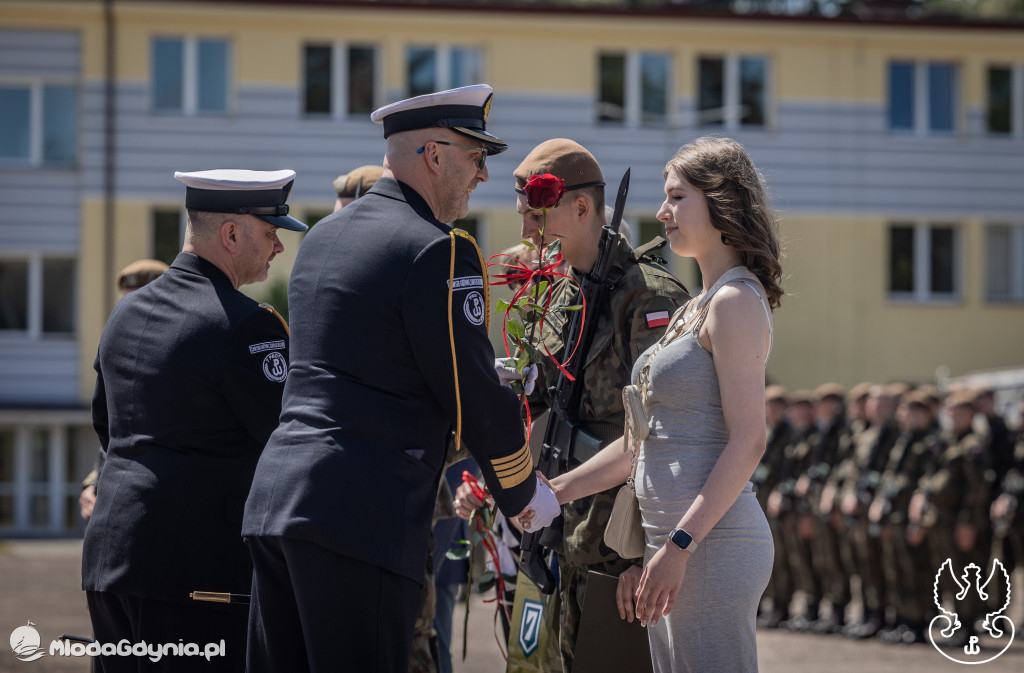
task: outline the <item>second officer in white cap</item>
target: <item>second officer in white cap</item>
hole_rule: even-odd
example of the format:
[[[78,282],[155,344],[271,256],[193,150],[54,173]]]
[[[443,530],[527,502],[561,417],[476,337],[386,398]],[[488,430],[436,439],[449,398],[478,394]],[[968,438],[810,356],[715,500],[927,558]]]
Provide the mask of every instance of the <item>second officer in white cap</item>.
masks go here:
[[[107,456],[98,484],[94,512],[86,530],[83,551],[83,579],[95,636],[100,643],[194,644],[211,655],[208,662],[183,653],[164,653],[158,666],[166,671],[207,670],[241,672],[245,667],[247,606],[198,603],[189,599],[193,590],[248,594],[251,586],[251,559],[240,535],[243,507],[259,454],[278,421],[282,391],[288,371],[288,330],[279,315],[238,291],[240,286],[265,280],[272,259],[283,250],[278,229],[304,231],[307,227],[289,215],[286,200],[295,176],[293,171],[214,170],[174,175],[187,186],[185,200],[188,218],[183,250],[161,276],[118,302],[103,332],[95,365],[97,380],[92,406],[94,425]],[[138,670],[147,658],[103,654],[96,663],[97,670]]]
[[[281,423],[261,457],[246,506],[243,533],[249,538],[254,564],[248,663],[250,672],[325,670],[407,672],[435,496],[450,441],[466,446],[479,463],[492,495],[506,516],[534,511],[533,526],[546,526],[559,510],[548,487],[535,478],[516,395],[498,382],[487,326],[490,310],[485,265],[472,239],[453,230],[449,223],[467,214],[471,191],[487,178],[486,156],[506,150],[505,143],[485,130],[492,88],[476,85],[401,101],[376,111],[371,119],[383,124],[386,146],[385,173],[363,197],[316,224],[299,251],[290,282],[289,299],[293,320],[293,359],[282,405]]]

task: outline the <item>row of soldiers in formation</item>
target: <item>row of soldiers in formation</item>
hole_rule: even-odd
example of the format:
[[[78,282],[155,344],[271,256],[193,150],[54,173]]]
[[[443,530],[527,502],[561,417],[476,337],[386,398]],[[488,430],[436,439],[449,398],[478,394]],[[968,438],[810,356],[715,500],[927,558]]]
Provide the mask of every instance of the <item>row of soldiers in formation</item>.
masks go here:
[[[1011,574],[1015,565],[1024,565],[1024,514],[1014,512],[1024,487],[1024,430],[1015,437],[995,408],[992,391],[955,391],[943,397],[936,388],[862,383],[847,391],[833,383],[789,394],[777,385],[766,388],[766,403],[769,432],[766,454],[753,479],[773,532],[776,554],[773,574],[758,622],[759,627],[842,634],[856,638],[879,637],[890,643],[924,642],[929,622],[938,611],[933,602],[933,581],[947,557],[956,573],[972,562],[980,566],[985,578],[997,557]],[[975,591],[959,606],[963,626],[954,637],[959,641],[976,634],[975,621],[986,613]],[[864,606],[859,620],[845,619],[855,598]],[[793,602],[797,590],[806,600]],[[1024,404],[1018,422],[1024,428]],[[804,604],[802,612],[790,607]]]

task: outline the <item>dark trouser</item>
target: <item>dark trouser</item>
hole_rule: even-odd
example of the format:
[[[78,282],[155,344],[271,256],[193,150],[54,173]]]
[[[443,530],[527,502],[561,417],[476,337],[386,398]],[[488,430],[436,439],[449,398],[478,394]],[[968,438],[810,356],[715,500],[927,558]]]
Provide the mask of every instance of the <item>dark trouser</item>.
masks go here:
[[[561,605],[559,632],[559,640],[562,662],[562,670],[566,673],[571,673],[586,588],[588,571],[592,570],[617,577],[632,565],[631,561],[622,559],[583,566],[570,566],[564,556],[559,555],[559,562]]]
[[[199,671],[217,671],[240,673],[245,670],[246,626],[246,606],[230,605],[176,603],[109,592],[87,591],[87,599],[95,640],[105,645],[116,645],[126,640],[125,647],[144,642],[154,649],[159,645],[162,653],[154,663],[150,656],[122,655],[103,656],[93,659],[97,673],[157,672],[166,673]],[[179,655],[163,649],[164,644],[196,644],[200,653],[206,651],[207,644],[218,645],[224,640],[224,654],[211,656],[209,660],[197,655]]]
[[[383,673],[407,673],[414,627],[420,607],[421,587],[417,582],[370,564],[337,554],[315,543],[276,537],[253,537],[248,539],[254,566],[252,597],[249,618],[249,644],[246,670],[250,673],[277,672],[282,673],[352,671]]]
[[[816,570],[822,579],[822,587],[824,595],[829,599],[833,612],[833,619],[840,624],[844,623],[845,610],[851,599],[849,576],[842,564],[842,555],[840,547],[839,534],[830,519],[819,523],[819,534],[813,551]]]
[[[787,516],[791,519],[793,515],[786,513],[780,517],[769,519],[769,523],[775,551],[771,581],[767,590],[772,599],[774,612],[782,619],[789,619],[789,608],[793,597],[794,587],[793,572],[791,567],[783,534],[783,525],[791,525],[791,521],[786,521]]]

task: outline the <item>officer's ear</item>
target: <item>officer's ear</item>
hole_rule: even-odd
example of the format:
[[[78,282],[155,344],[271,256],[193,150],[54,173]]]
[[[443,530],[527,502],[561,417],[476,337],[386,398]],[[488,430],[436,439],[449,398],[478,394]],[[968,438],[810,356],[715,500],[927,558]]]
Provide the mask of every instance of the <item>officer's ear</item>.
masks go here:
[[[440,146],[433,142],[427,142],[422,147],[422,151],[419,153],[422,157],[429,171],[437,175],[441,175],[441,170],[442,154],[440,150]]]
[[[235,252],[239,249],[241,241],[240,240],[241,236],[240,225],[233,219],[228,219],[221,223],[219,231],[220,239],[222,244],[225,249],[231,252]]]

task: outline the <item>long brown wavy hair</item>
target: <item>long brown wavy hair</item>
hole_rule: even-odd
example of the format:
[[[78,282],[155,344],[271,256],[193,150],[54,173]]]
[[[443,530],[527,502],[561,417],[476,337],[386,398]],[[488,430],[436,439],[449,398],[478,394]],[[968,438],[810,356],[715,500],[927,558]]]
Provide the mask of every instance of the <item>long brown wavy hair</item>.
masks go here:
[[[779,308],[784,291],[781,285],[781,253],[777,221],[770,204],[764,180],[742,145],[733,139],[706,136],[697,139],[681,148],[667,164],[664,173],[665,178],[674,170],[689,183],[704,192],[712,226],[722,232],[723,241],[741,252],[743,264],[758,278],[765,290],[771,309]]]

